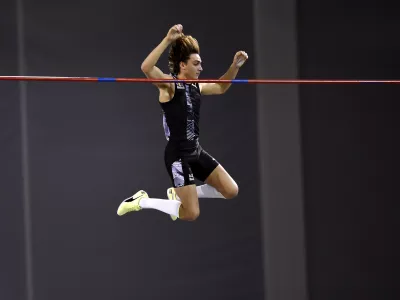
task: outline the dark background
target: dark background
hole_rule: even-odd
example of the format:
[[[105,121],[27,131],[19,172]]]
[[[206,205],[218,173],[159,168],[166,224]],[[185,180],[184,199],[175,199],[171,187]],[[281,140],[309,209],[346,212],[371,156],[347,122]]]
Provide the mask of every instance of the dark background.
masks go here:
[[[0,276],[0,299],[25,299],[25,285],[24,240],[23,205],[22,195],[23,195],[21,176],[21,137],[20,120],[19,89],[18,82],[2,83],[0,87],[1,93],[0,104],[0,200]],[[2,74],[17,74],[18,70],[16,25],[15,21],[16,7],[13,1],[2,1],[0,12],[0,46],[2,57],[0,65]]]
[[[59,299],[265,299],[261,221],[259,191],[263,182],[258,180],[257,108],[255,86],[235,85],[225,95],[205,98],[202,106],[201,141],[203,147],[219,160],[239,184],[240,193],[236,200],[201,199],[201,216],[195,223],[171,222],[167,215],[154,211],[145,211],[121,218],[115,214],[120,201],[140,189],[146,190],[151,197],[165,198],[169,182],[163,160],[165,141],[156,89],[150,84],[27,83],[27,118],[30,201],[33,291],[27,288],[22,167],[21,89],[17,82],[0,82],[0,233],[0,299]],[[397,299],[400,294],[396,278],[398,263],[396,200],[400,198],[397,186],[399,121],[397,117],[400,88],[394,85],[313,86],[299,87],[299,97],[307,284],[309,299]],[[245,50],[251,58],[239,73],[239,78],[255,78],[254,63],[253,9],[251,5],[234,5],[228,0],[193,2],[150,1],[139,3],[128,1],[101,2],[92,0],[63,2],[23,0],[24,75],[142,77],[139,64],[161,40],[173,24],[182,23],[186,34],[192,34],[199,40],[204,67],[203,78],[217,78],[226,71],[236,51]],[[297,3],[298,78],[399,79],[398,17],[391,3],[302,0]],[[18,75],[18,52],[22,47],[17,41],[18,16],[15,1],[3,0],[0,7],[1,75]],[[166,72],[167,63],[165,54],[158,65]]]
[[[398,299],[400,294],[398,279],[398,232],[399,224],[396,203],[400,198],[398,186],[399,154],[399,103],[400,90],[397,85],[300,86],[302,142],[304,182],[307,264],[310,299]],[[394,4],[387,1],[325,1],[303,0],[298,2],[299,14],[299,61],[301,78],[400,79],[399,39],[395,38],[399,29],[399,23]]]

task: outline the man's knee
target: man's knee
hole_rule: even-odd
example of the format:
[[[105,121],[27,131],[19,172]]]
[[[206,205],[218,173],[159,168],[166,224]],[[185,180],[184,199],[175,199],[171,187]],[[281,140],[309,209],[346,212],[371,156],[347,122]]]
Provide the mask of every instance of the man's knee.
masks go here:
[[[238,194],[239,190],[238,185],[236,183],[232,183],[228,188],[226,188],[222,194],[226,199],[231,199],[235,198]]]
[[[200,209],[198,208],[193,208],[191,209],[185,209],[184,216],[182,218],[183,220],[190,221],[194,221],[199,217],[200,213]]]

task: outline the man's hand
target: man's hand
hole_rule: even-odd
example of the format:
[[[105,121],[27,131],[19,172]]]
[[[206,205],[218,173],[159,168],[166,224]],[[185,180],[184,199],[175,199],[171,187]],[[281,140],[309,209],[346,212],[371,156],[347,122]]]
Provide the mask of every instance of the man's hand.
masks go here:
[[[169,42],[173,42],[183,35],[183,27],[181,24],[177,24],[170,28],[166,37]]]
[[[247,53],[243,51],[239,51],[235,54],[234,58],[233,63],[237,68],[239,68],[247,61],[248,57]]]

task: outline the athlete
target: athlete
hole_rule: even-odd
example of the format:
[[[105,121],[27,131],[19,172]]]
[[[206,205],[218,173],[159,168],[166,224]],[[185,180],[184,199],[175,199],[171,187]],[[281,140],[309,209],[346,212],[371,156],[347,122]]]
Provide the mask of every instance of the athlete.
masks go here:
[[[184,80],[197,80],[202,70],[202,63],[198,41],[192,36],[183,34],[183,26],[179,24],[169,29],[168,33],[158,46],[146,57],[141,66],[142,71],[149,79],[161,79],[182,80],[178,82],[167,82],[153,83],[159,89],[159,101],[163,114],[163,124],[167,143],[164,153],[165,165],[173,186],[167,190],[167,199],[149,198],[148,194],[142,190],[121,202],[116,213],[121,216],[127,213],[144,209],[154,209],[169,214],[172,220],[180,219],[187,221],[195,221],[200,215],[199,198],[221,198],[230,199],[236,197],[238,193],[238,187],[236,183],[219,162],[204,150],[199,143],[199,129],[201,96],[223,94],[230,88],[231,83],[188,83]],[[220,79],[231,80],[235,78],[240,68],[248,58],[247,52],[239,51],[235,55],[231,65],[227,71]],[[170,46],[168,60],[171,74],[164,74],[156,65],[161,55]],[[196,186],[195,178],[205,184]]]

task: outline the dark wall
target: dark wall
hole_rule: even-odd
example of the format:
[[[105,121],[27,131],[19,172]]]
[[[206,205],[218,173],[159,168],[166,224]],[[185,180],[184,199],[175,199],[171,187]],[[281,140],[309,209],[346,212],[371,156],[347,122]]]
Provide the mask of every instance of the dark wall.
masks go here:
[[[145,211],[120,218],[115,213],[120,202],[140,189],[146,190],[152,198],[166,198],[166,190],[170,185],[163,159],[166,141],[163,135],[162,117],[156,88],[149,84],[35,83],[28,83],[28,113],[32,201],[34,298],[39,300],[54,299],[130,299],[134,297],[138,299],[224,299],[263,298],[260,230],[256,149],[255,90],[249,86],[235,86],[224,96],[204,98],[201,125],[201,144],[237,179],[241,195],[233,201],[201,199],[201,217],[196,223],[171,222],[168,215],[155,211]],[[200,42],[205,78],[219,77],[227,70],[236,51],[243,49],[252,57],[252,22],[235,22],[227,25],[220,14],[229,14],[230,1],[206,1],[201,5],[171,1],[142,2],[140,8],[133,1],[72,1],[59,3],[43,0],[25,3],[26,26],[25,33],[28,75],[144,77],[140,69],[141,62],[161,40],[173,24],[182,23],[186,34],[193,34]],[[241,78],[253,77],[253,66],[251,60],[240,73]],[[251,7],[241,7],[242,19],[251,20]],[[158,65],[166,72],[167,63],[165,54]],[[240,30],[251,34],[236,35]]]
[[[398,299],[400,294],[395,278],[399,249],[396,245],[398,221],[395,205],[400,196],[396,183],[399,164],[398,154],[399,106],[400,87],[392,85],[379,86],[375,85],[321,86],[300,86],[304,175],[307,263],[310,299]],[[324,2],[312,0],[299,1],[299,71],[302,78],[400,79],[400,60],[398,56],[400,43],[396,37],[399,28],[396,10],[382,3],[378,4],[371,1],[344,1]]]
[[[303,300],[307,298],[305,258],[304,225],[302,182],[302,168],[299,102],[298,85],[281,85],[259,84],[257,88],[257,107],[259,156],[258,161],[260,172],[260,202],[262,218],[262,230],[264,250],[264,279],[265,299],[272,300]],[[296,21],[297,9],[296,0],[253,0],[254,9],[256,68],[256,78],[296,78],[298,65],[297,58],[297,25]]]
[[[0,82],[0,196],[0,299],[22,299],[25,295],[24,231],[22,181],[21,170],[21,128],[19,92],[17,82]],[[16,10],[14,1],[2,1],[0,8],[0,49],[2,56],[0,67],[1,75],[18,75],[17,52],[17,37]]]

